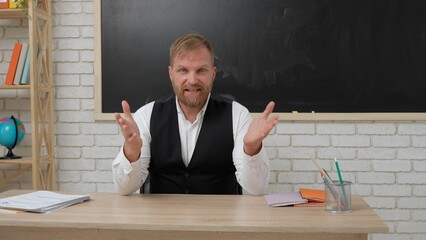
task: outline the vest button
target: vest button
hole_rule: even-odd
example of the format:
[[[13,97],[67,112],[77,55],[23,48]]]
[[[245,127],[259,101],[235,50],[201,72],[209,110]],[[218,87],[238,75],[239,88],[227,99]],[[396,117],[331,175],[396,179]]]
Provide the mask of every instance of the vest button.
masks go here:
[[[187,194],[189,194],[189,189],[184,189],[184,193]]]
[[[191,175],[187,172],[185,172],[184,175],[186,178],[190,176]]]

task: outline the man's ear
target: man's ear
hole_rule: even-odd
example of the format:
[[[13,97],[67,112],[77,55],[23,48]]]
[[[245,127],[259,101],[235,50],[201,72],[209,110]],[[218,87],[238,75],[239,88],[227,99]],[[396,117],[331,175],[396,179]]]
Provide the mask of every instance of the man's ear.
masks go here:
[[[168,71],[170,80],[172,81],[172,67],[170,66],[168,66]]]

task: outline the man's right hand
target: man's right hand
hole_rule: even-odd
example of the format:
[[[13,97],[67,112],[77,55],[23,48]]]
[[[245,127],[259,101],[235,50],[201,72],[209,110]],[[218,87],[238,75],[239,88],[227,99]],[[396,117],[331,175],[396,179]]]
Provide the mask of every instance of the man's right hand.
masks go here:
[[[140,136],[140,132],[138,127],[132,116],[130,111],[130,107],[126,100],[122,100],[122,107],[124,115],[124,119],[119,113],[115,113],[115,117],[116,121],[120,126],[122,134],[125,140],[123,147],[124,153],[127,159],[131,162],[137,161],[139,158],[142,145],[142,140]]]

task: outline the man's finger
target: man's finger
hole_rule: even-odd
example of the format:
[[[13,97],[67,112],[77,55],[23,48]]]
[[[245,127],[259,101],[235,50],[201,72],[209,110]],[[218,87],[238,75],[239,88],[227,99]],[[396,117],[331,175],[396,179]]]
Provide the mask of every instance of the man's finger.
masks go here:
[[[271,102],[269,102],[264,111],[262,115],[263,115],[264,118],[268,118],[268,117],[272,112],[275,106],[275,104],[272,100]]]
[[[127,102],[128,101],[123,100],[122,103],[122,107],[124,115],[125,118],[127,119],[131,118],[130,106],[129,105]]]

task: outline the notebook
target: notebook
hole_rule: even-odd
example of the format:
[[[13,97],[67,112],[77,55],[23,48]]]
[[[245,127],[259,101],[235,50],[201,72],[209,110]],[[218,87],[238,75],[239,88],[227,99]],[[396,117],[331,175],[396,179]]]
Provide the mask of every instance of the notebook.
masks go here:
[[[300,188],[299,192],[300,192],[301,197],[310,201],[323,202],[325,202],[325,190],[309,189],[304,188]]]
[[[268,206],[272,207],[287,206],[291,206],[297,204],[307,203],[309,201],[306,199],[302,198],[299,192],[289,192],[285,193],[277,193],[266,195],[265,196]]]

